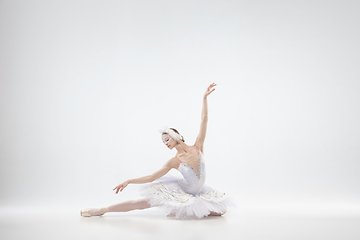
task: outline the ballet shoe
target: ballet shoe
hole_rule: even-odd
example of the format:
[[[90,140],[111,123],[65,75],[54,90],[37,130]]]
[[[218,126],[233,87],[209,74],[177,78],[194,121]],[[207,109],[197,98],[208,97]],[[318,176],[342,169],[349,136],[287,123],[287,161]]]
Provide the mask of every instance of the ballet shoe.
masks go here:
[[[90,209],[85,209],[80,211],[80,215],[84,217],[91,217],[92,216],[89,212]]]
[[[95,213],[91,214],[90,211],[92,210],[93,212],[98,210],[93,208],[87,208],[89,209],[85,209],[80,211],[80,215],[84,217],[99,216],[101,216],[105,214],[106,212],[98,214],[93,214]]]

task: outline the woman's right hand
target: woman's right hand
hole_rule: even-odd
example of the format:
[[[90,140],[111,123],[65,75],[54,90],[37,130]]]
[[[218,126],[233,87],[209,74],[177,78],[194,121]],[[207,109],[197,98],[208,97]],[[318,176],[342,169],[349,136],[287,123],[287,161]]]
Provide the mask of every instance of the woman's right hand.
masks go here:
[[[112,190],[115,190],[116,189],[115,195],[116,193],[117,195],[119,191],[119,189],[121,193],[122,191],[129,183],[130,182],[126,181],[120,184]]]

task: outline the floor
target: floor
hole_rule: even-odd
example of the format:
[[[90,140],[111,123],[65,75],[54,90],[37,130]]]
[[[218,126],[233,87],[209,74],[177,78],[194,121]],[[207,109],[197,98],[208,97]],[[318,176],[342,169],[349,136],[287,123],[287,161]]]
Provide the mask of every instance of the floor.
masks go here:
[[[235,209],[229,209],[227,213],[220,217],[210,217],[200,220],[175,220],[166,216],[155,208],[124,213],[109,213],[103,216],[87,218],[80,216],[80,208],[76,207],[67,208],[66,210],[57,208],[24,208],[4,207],[0,208],[0,240],[27,239],[137,239],[170,239],[174,240],[181,239],[248,239],[275,240],[288,239],[295,240],[324,239],[328,240],[337,239],[356,240],[360,239],[360,205],[286,205],[282,204],[272,205],[247,204]]]

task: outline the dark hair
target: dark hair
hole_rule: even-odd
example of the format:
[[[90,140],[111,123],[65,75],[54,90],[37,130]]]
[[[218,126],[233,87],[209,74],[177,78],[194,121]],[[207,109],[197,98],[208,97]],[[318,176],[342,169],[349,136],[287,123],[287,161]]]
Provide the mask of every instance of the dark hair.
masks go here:
[[[176,129],[172,128],[169,128],[181,136],[181,140],[184,142],[185,142],[184,138]],[[163,134],[165,134],[164,132]]]

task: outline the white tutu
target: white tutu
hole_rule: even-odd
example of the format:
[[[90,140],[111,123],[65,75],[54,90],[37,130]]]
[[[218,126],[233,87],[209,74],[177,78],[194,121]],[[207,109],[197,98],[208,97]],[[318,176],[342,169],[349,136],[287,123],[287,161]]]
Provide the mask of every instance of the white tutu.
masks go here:
[[[201,154],[199,160],[199,176],[197,173],[192,167],[184,163],[180,164],[179,169],[184,178],[175,177],[171,175],[164,176],[151,183],[147,183],[139,187],[139,189],[142,196],[150,199],[151,206],[158,207],[163,210],[168,214],[172,214],[177,219],[199,219],[207,216],[212,212],[220,213],[221,214],[226,212],[228,206],[236,206],[225,194],[210,187],[204,184],[205,180],[205,165]]]

